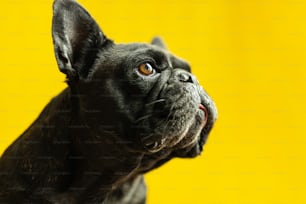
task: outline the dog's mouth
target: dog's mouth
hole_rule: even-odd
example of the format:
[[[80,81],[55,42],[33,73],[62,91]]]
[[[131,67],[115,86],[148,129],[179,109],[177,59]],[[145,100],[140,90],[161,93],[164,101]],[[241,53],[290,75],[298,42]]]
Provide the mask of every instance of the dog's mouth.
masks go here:
[[[204,116],[202,122],[202,127],[203,129],[206,125],[208,120],[208,110],[207,109],[203,104],[199,104],[199,108],[202,112],[203,110]]]
[[[194,117],[194,121],[192,123],[188,121],[181,121],[182,123],[180,127],[173,125],[165,126],[163,127],[164,131],[164,135],[150,135],[142,138],[141,141],[148,152],[153,153],[157,152],[165,148],[183,148],[188,146],[196,142],[202,131],[207,125],[208,119],[209,114],[207,108],[203,104],[199,104],[198,109],[195,113]],[[165,123],[174,124],[175,122],[169,120]],[[169,134],[172,129],[173,133]],[[184,125],[183,123],[187,123]],[[179,124],[180,122],[176,123]],[[189,125],[186,124],[189,123]]]
[[[208,125],[209,111],[205,104],[200,102],[201,98],[200,94],[195,86],[188,89],[179,87],[174,85],[173,87],[169,88],[161,94],[160,98],[150,103],[151,109],[144,119],[143,118],[138,126],[141,130],[140,139],[143,146],[148,152],[153,153],[157,152],[163,149],[179,149],[184,148],[196,143],[200,136],[203,129]],[[173,92],[178,90],[180,88],[180,92]]]

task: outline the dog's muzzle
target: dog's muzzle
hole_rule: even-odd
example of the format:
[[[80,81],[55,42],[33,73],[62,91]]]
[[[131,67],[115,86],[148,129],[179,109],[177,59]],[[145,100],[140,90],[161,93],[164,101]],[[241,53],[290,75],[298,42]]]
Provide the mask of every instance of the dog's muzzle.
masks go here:
[[[166,70],[161,75],[160,79],[152,89],[149,97],[148,98],[145,111],[137,121],[138,136],[140,136],[140,140],[146,150],[152,153],[160,151],[162,149],[167,148],[171,149],[182,148],[192,145],[198,140],[203,129],[208,125],[210,116],[210,106],[205,105],[210,103],[210,99],[201,87],[193,74],[181,69],[174,69],[172,70]]]

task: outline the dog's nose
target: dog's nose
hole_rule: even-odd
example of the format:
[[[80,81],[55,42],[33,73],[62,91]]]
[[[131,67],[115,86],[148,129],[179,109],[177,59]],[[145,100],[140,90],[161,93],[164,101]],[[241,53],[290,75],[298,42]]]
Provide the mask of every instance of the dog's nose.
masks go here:
[[[182,82],[191,83],[195,83],[196,81],[196,79],[188,72],[184,70],[177,70],[175,74],[175,78],[179,81]]]

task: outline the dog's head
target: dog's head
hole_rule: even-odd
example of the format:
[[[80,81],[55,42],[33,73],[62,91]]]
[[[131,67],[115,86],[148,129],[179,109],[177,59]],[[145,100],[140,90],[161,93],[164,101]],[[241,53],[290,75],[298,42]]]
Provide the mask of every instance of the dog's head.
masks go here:
[[[111,132],[123,141],[129,141],[128,145],[136,149],[148,152],[157,152],[163,149],[179,150],[191,152],[188,156],[194,156],[200,153],[208,134],[211,129],[216,118],[216,109],[213,102],[200,85],[196,78],[192,73],[188,63],[167,51],[163,43],[159,38],[155,38],[151,44],[142,43],[116,44],[106,37],[89,13],[73,0],[56,0],[54,4],[54,11],[52,32],[56,58],[60,71],[66,74],[72,90],[78,95],[81,114],[90,125],[94,124],[92,128],[100,132]]]

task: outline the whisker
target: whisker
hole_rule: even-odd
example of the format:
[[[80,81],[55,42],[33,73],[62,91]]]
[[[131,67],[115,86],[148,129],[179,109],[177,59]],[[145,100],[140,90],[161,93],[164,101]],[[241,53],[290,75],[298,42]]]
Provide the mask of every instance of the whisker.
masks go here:
[[[147,107],[155,104],[158,103],[166,101],[165,99],[160,99],[156,100],[150,103],[147,103],[145,106]]]
[[[139,118],[134,122],[137,123],[141,122],[141,121],[146,119],[152,117],[153,114],[147,114],[149,115],[145,115]]]

